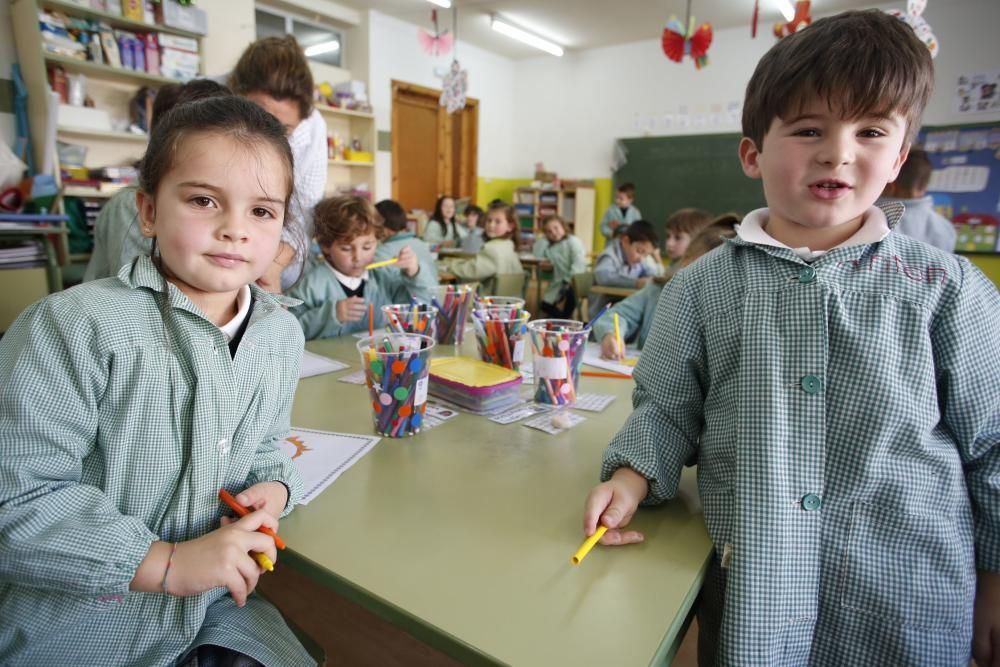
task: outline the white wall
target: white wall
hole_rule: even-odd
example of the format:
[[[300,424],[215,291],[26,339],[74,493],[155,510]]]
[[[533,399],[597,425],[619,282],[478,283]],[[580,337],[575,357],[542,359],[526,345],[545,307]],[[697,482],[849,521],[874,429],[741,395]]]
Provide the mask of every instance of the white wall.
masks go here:
[[[657,39],[580,52],[570,52],[561,59],[544,56],[516,61],[514,98],[521,101],[514,110],[514,149],[519,159],[520,174],[530,173],[520,164],[543,160],[546,167],[568,177],[598,177],[610,174],[614,140],[619,137],[740,131],[739,121],[730,122],[725,112],[729,103],[741,104],[746,84],[759,58],[775,43],[768,26],[761,26],[757,39],[751,39],[748,26],[717,31],[709,51],[710,65],[697,71],[689,57],[678,65],[664,57]],[[995,32],[1000,23],[1000,3],[995,0],[931,1],[925,14],[942,46],[935,61],[937,88],[925,114],[925,124],[967,123],[1000,120],[999,114],[958,114],[952,111],[953,90],[959,73],[1000,68],[1000,43]],[[693,118],[708,118],[704,125],[678,129],[677,118],[682,105]],[[714,109],[723,111],[715,126],[709,120]],[[902,1],[882,7],[901,7]],[[664,115],[670,115],[669,128]],[[652,119],[652,131],[646,131]]]
[[[457,54],[462,67],[468,71],[469,96],[479,100],[479,123],[478,172],[480,176],[510,177],[531,172],[531,162],[526,158],[515,163],[513,146],[514,140],[514,61],[459,41]],[[369,96],[375,112],[377,129],[381,131],[391,131],[391,80],[396,80],[441,89],[441,80],[434,75],[434,67],[448,67],[452,55],[434,58],[423,53],[418,44],[416,26],[372,10],[369,14],[370,36],[369,67]],[[391,196],[391,154],[381,150],[377,157],[377,180],[375,194],[377,199]]]

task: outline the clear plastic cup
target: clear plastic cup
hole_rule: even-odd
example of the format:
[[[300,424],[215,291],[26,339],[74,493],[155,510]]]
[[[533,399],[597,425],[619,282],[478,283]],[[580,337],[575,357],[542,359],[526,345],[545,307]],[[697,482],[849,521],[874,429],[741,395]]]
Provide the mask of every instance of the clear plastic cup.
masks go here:
[[[503,307],[484,308],[473,311],[473,325],[481,360],[515,370],[519,370],[524,354],[525,341],[530,313],[522,308],[505,306]]]
[[[436,339],[438,309],[432,305],[422,304],[395,304],[382,306],[381,310],[386,323],[387,330],[394,333],[426,335]]]
[[[533,356],[533,371],[535,383],[534,400],[539,403],[554,405],[570,405],[575,402],[578,391],[579,373],[590,328],[580,321],[556,319],[544,319],[529,322],[528,327],[531,337]]]
[[[433,292],[432,305],[438,309],[438,316],[436,340],[440,344],[461,344],[464,339],[465,325],[472,307],[477,285],[473,284],[440,285]]]
[[[523,309],[526,303],[524,299],[519,297],[499,296],[484,296],[479,298],[478,308],[506,307]]]
[[[374,428],[377,434],[389,437],[404,437],[420,432],[423,421],[428,392],[430,359],[436,343],[432,337],[423,335],[387,333],[363,338],[357,344],[370,395]]]

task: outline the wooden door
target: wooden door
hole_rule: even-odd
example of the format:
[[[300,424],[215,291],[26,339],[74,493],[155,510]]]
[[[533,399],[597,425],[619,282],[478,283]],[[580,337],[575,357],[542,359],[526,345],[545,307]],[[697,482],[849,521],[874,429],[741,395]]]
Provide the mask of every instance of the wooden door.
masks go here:
[[[407,209],[421,208],[431,212],[438,195],[447,194],[457,197],[468,197],[475,202],[477,179],[478,127],[478,101],[470,98],[462,111],[450,114],[438,103],[441,91],[397,81],[392,81],[392,196]]]

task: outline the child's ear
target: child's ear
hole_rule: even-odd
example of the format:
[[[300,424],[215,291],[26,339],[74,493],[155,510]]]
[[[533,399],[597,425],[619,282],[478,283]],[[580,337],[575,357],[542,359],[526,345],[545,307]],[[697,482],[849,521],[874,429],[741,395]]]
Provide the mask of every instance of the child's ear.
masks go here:
[[[155,233],[154,225],[155,219],[155,197],[139,188],[136,192],[136,203],[141,232],[145,238],[155,238]]]
[[[911,146],[912,145],[908,142],[904,143],[896,160],[893,165],[893,169],[888,180],[889,183],[893,183],[896,179],[900,171],[908,156]]]
[[[761,153],[753,140],[748,137],[743,137],[740,142],[738,150],[742,168],[744,172],[748,177],[756,179],[761,177],[761,172],[759,164],[759,157]]]

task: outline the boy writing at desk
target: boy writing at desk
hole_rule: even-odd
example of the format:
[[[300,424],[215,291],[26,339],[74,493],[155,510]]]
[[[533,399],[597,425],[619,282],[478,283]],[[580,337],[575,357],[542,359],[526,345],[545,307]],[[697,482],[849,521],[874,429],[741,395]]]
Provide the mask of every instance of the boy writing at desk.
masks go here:
[[[903,164],[933,84],[929,52],[905,24],[879,11],[845,12],[782,40],[762,58],[746,90],[740,158],[746,175],[762,178],[768,208],[748,213],[735,238],[682,271],[665,287],[649,340],[635,371],[634,411],[604,453],[602,479],[586,500],[585,534],[606,525],[605,545],[641,541],[639,532],[625,529],[639,504],[654,504],[674,496],[683,465],[697,459],[699,489],[714,550],[699,607],[700,665],[964,665],[973,652],[980,665],[995,664],[1000,652],[1000,369],[1000,296],[972,264],[894,232],[900,208],[885,213],[871,205]]]

